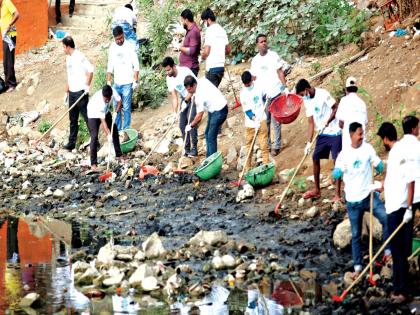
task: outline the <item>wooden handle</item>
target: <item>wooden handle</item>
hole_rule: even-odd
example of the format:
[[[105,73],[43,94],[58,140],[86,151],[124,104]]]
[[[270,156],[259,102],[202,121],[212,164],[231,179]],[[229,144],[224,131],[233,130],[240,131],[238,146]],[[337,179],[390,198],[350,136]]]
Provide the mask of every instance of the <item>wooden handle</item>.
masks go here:
[[[178,169],[180,169],[180,161],[182,157],[185,153],[185,143],[189,132],[186,132],[184,128],[184,132],[183,145],[181,153],[181,157],[178,163]],[[188,121],[187,125],[189,125],[191,121],[192,111],[192,107],[193,109],[194,104],[191,98],[190,103],[190,107],[188,117]]]
[[[111,157],[112,147],[111,143],[108,143],[109,147],[108,157],[107,168],[107,172],[109,171],[110,161]],[[114,113],[116,114],[112,116],[114,116],[112,120],[111,133],[111,137],[113,137],[113,133],[115,121],[117,116],[117,113]]]
[[[374,195],[374,191],[371,191],[370,196],[370,206],[369,225],[369,260],[373,259],[372,258],[373,252],[373,211]],[[371,167],[372,173],[372,185],[374,182],[374,168],[372,163]],[[371,275],[373,272],[373,266],[371,265],[370,270]]]
[[[372,258],[368,264],[365,268],[359,275],[345,291],[350,291],[360,280],[374,262],[376,259],[385,248],[392,239],[400,230],[405,224],[403,221],[397,228],[388,238],[377,252]]]
[[[58,120],[35,142],[40,142],[46,135],[50,133],[63,118],[75,107],[86,94],[87,93],[83,93],[69,109],[60,116]]]

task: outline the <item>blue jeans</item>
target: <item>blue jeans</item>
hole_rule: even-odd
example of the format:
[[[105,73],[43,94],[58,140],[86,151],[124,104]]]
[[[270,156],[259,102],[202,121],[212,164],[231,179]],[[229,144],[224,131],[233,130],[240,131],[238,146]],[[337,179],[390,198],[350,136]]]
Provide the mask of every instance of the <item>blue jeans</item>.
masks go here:
[[[114,84],[113,87],[118,93],[122,99],[122,109],[117,115],[115,123],[119,131],[129,128],[131,123],[131,106],[133,90],[132,89],[132,83],[124,85],[120,85]],[[116,109],[118,103],[114,102],[114,108]],[[121,120],[123,116],[123,121]]]
[[[370,207],[370,193],[366,198],[361,201],[357,202],[347,202],[347,207],[349,219],[350,219],[352,235],[352,255],[354,263],[354,266],[362,267],[362,259],[361,244],[362,230],[363,216],[365,211],[369,211]],[[374,216],[378,219],[382,226],[382,240],[385,241],[389,236],[387,215],[385,209],[383,202],[379,199],[379,193],[375,192],[374,194],[373,211]],[[387,249],[391,248],[388,245],[386,248]]]
[[[205,131],[206,145],[207,152],[206,153],[206,157],[210,156],[217,151],[217,139],[218,131],[226,119],[228,113],[228,109],[227,104],[224,108],[219,111],[212,112],[212,113],[208,112],[208,121],[207,126]]]

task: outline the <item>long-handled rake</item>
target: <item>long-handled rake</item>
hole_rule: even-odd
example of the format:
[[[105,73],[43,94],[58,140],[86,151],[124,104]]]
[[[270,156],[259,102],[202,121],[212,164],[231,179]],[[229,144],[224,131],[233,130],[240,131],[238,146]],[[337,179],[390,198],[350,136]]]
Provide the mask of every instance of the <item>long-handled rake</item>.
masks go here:
[[[241,106],[241,104],[238,98],[237,97],[235,90],[233,86],[229,70],[229,69],[226,65],[226,71],[228,75],[228,78],[229,84],[234,95],[235,101],[235,105],[232,107],[230,108],[233,110]]]
[[[112,177],[112,172],[109,171],[111,158],[112,148],[113,147],[112,143],[108,143],[109,146],[108,155],[107,167],[106,171],[103,175],[99,176],[99,180],[100,182],[104,182],[108,180],[108,179]],[[117,116],[117,113],[114,113],[113,116],[111,130],[111,136],[113,139],[113,134],[115,121]]]

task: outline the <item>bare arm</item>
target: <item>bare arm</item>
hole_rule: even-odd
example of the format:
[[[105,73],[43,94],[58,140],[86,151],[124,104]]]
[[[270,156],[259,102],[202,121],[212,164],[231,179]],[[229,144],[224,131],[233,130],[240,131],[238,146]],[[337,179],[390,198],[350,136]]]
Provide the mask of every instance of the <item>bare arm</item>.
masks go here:
[[[134,71],[134,79],[137,83],[138,82],[139,76],[139,71]]]
[[[408,207],[412,206],[414,197],[415,181],[408,183],[408,190],[407,205]]]
[[[281,82],[285,87],[286,85],[286,81],[284,73],[282,69],[277,69],[277,74]]]
[[[117,105],[116,112],[120,112],[120,111],[122,107],[122,101],[121,100],[117,102]]]
[[[19,16],[20,16],[18,11],[17,10],[13,13],[13,17],[7,29],[7,32],[10,31],[11,26],[14,25],[19,18]]]
[[[308,142],[312,142],[314,131],[314,120],[313,116],[309,117],[308,118],[308,124],[309,122],[308,131]]]
[[[177,94],[175,90],[171,92],[172,100],[172,108],[174,113],[177,113],[178,111],[179,103]]]
[[[342,130],[344,126],[344,121],[340,120],[339,121],[339,126]]]
[[[109,72],[107,72],[106,77],[106,81],[108,82],[112,82],[112,74]]]
[[[190,55],[190,47],[181,47],[180,50],[183,54],[188,55]]]
[[[204,46],[203,51],[201,55],[203,60],[206,60],[210,53],[211,47],[209,46]]]
[[[190,124],[193,129],[196,125],[198,125],[201,120],[203,116],[204,112],[200,112],[199,114],[198,112],[194,119]]]
[[[230,54],[232,49],[231,50],[231,45],[229,44],[225,46],[225,54],[228,55]]]
[[[101,118],[100,121],[101,119],[101,124],[102,128],[104,131],[106,135],[110,135],[111,134],[106,122],[105,118]]]
[[[333,119],[334,121],[338,108],[338,103],[336,102],[332,107],[332,112],[327,122],[326,123],[327,126]]]
[[[93,72],[88,72],[86,76],[87,78],[87,80],[86,85],[89,86],[90,86],[93,78]]]

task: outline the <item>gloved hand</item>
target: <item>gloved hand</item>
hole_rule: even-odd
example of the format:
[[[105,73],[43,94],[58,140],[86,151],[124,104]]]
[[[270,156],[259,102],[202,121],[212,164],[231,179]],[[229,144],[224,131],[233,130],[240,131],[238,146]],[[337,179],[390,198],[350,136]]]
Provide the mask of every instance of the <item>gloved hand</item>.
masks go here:
[[[192,130],[191,124],[188,124],[185,128],[185,132],[187,132],[191,131],[191,128]]]
[[[309,142],[307,142],[305,147],[304,150],[304,154],[307,155],[308,155],[310,151],[311,143]]]
[[[288,88],[286,86],[285,89],[283,91],[284,95],[288,96],[288,95],[290,92]]]
[[[406,209],[403,219],[403,222],[406,224],[412,220],[412,215],[413,217],[412,210],[408,208],[409,209]]]
[[[178,114],[176,113],[171,113],[169,119],[170,122],[173,123],[177,120],[178,116]]]
[[[187,104],[184,100],[183,102],[182,100],[181,105],[180,111],[182,112],[187,108]]]
[[[110,143],[111,145],[112,141],[112,136],[113,135],[109,134],[108,133],[107,138],[108,143]]]
[[[112,114],[112,120],[115,121],[117,114],[117,113],[115,110]]]
[[[382,189],[382,183],[378,181],[373,181],[375,182],[369,185],[369,190],[372,191],[376,191]]]
[[[84,92],[85,94],[89,94],[90,88],[90,86],[89,85],[85,85]]]
[[[133,81],[132,86],[133,91],[137,89],[139,85],[137,81]]]

